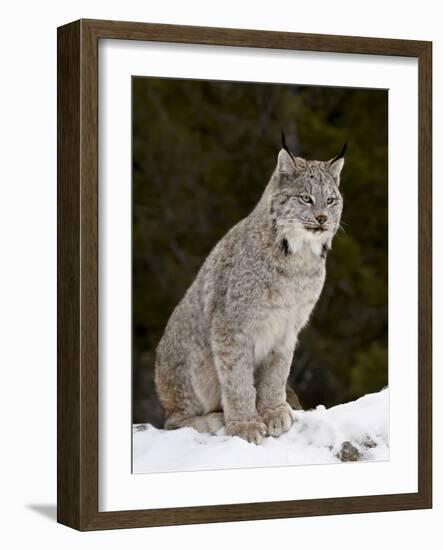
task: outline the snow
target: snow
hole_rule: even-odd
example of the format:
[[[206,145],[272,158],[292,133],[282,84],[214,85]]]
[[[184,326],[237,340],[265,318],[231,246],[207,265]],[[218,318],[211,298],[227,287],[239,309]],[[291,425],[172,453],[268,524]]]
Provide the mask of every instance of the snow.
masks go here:
[[[293,411],[294,423],[289,431],[276,438],[268,437],[258,446],[247,442],[240,438],[225,435],[223,427],[215,435],[199,433],[192,428],[183,428],[170,431],[156,428],[148,424],[138,424],[133,426],[133,473],[169,472],[236,468],[335,463],[352,460],[369,461],[389,461],[389,442],[388,435],[389,413],[389,390],[385,389],[377,393],[369,394],[355,401],[340,405],[327,409],[320,404],[315,410],[303,411]]]

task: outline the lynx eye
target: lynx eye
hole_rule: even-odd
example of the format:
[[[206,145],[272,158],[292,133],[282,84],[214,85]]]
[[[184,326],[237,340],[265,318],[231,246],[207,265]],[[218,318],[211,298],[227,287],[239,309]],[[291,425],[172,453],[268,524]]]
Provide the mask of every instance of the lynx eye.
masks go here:
[[[335,198],[333,197],[328,197],[327,200],[327,205],[331,205],[335,202]]]
[[[299,195],[299,197],[304,203],[308,204],[312,204],[313,202],[312,197],[310,195],[306,194],[303,194]]]

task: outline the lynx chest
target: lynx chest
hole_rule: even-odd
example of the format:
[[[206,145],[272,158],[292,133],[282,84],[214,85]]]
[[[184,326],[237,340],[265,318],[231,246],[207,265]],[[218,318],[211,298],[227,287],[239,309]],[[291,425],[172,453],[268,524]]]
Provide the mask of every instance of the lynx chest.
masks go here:
[[[285,349],[292,350],[295,346],[298,334],[308,321],[311,313],[317,302],[324,284],[325,274],[324,262],[316,262],[300,267],[294,267],[276,274],[272,284],[263,295],[263,300],[254,320],[252,334],[254,345],[254,353],[256,362],[261,362],[273,349]]]

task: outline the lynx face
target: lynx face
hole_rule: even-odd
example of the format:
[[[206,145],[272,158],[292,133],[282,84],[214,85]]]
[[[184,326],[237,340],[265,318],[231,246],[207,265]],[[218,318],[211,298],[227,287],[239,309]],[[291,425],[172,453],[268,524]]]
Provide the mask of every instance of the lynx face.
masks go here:
[[[277,168],[278,184],[275,188],[273,196],[271,209],[279,235],[287,240],[290,247],[292,242],[299,241],[301,235],[306,240],[319,241],[330,244],[332,238],[339,228],[343,205],[343,201],[339,188],[339,176],[344,163],[343,157],[335,158],[330,161],[309,161],[293,156],[286,149],[282,149],[279,154]]]

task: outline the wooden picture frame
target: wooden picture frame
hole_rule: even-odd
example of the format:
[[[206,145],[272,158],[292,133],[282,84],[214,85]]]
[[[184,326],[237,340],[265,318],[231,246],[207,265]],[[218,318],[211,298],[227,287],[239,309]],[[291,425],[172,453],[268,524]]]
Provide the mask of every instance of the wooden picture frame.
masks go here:
[[[428,508],[432,507],[432,374],[431,370],[432,262],[431,176],[432,162],[432,46],[431,42],[372,38],[322,35],[93,20],[80,20],[58,28],[58,484],[58,522],[80,530],[91,530],[338,514]],[[98,183],[98,43],[99,39],[115,39],[311,51],[412,57],[418,59],[419,74],[418,167],[419,197],[419,280],[418,435],[418,492],[413,493],[224,505],[109,512],[98,512]]]

